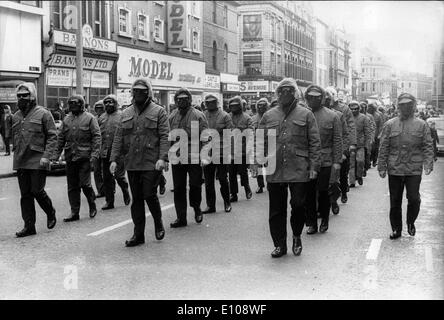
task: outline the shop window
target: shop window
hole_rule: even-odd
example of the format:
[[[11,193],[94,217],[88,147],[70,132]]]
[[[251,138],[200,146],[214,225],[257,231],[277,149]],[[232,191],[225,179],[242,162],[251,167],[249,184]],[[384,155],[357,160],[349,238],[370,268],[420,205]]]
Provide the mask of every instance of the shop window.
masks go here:
[[[142,14],[138,14],[138,35],[139,39],[147,41],[149,41],[149,17],[146,15]]]
[[[70,95],[71,88],[55,87],[48,86],[47,89],[47,105],[48,109],[54,109],[57,107],[57,103],[63,110],[63,108],[67,108],[67,101]]]
[[[244,73],[247,75],[261,75],[262,73],[262,53],[263,52],[260,51],[256,52],[244,52],[243,55],[243,61]]]
[[[157,43],[158,42],[164,43],[164,21],[157,17],[154,20],[154,39]]]
[[[130,20],[131,14],[130,10],[129,10],[125,8],[119,8],[119,35],[121,35],[131,37],[131,29],[130,31],[131,26],[131,22]]]
[[[95,103],[100,100],[104,99],[109,93],[109,89],[107,88],[90,88],[90,92],[89,97],[90,106],[94,106]]]

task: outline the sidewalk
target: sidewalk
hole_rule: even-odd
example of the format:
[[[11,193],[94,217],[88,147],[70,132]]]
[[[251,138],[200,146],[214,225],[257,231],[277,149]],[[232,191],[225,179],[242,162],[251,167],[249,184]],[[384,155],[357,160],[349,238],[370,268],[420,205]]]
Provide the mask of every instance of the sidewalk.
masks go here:
[[[13,152],[12,154],[8,156],[4,156],[5,152],[0,152],[0,179],[3,178],[11,177],[16,175],[16,171],[13,171]]]

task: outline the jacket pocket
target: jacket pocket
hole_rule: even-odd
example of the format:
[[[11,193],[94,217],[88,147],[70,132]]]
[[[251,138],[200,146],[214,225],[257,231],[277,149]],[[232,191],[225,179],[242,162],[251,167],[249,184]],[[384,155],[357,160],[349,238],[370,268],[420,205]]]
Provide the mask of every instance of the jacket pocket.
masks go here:
[[[42,121],[38,119],[30,119],[29,122],[29,131],[34,132],[42,133]]]
[[[301,136],[306,136],[306,122],[301,120],[292,120],[291,133],[292,135]]]
[[[128,135],[132,133],[134,125],[132,119],[134,118],[132,117],[128,118],[126,118],[122,120],[122,135]]]

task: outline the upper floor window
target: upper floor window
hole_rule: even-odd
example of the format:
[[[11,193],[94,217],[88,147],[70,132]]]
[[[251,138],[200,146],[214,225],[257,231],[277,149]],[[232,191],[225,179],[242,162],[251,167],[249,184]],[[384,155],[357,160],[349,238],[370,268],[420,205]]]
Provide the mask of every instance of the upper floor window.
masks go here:
[[[131,20],[130,22],[131,17],[130,10],[125,8],[119,8],[119,33],[120,35],[131,36],[131,29],[130,31],[131,25]]]
[[[160,6],[164,6],[165,5],[165,1],[161,1],[157,0],[155,1],[154,2],[154,3],[160,5]]]
[[[164,42],[164,21],[159,18],[155,18],[154,21],[154,40],[160,42]]]
[[[149,41],[149,19],[147,15],[142,14],[138,14],[138,35],[139,39]]]
[[[225,4],[224,8],[223,15],[224,22],[223,20],[224,24],[224,28],[225,26],[227,29],[228,25],[228,8]]]
[[[193,40],[192,46],[193,52],[199,52],[199,51],[200,45],[199,47],[200,39],[200,35],[198,31],[197,30],[193,30],[192,35],[192,42]]]
[[[212,59],[213,69],[216,70],[217,70],[217,45],[215,41],[213,41],[212,55]]]
[[[217,22],[217,2],[215,1],[213,1],[212,12],[212,22],[216,24]]]
[[[224,46],[224,72],[228,72],[228,48],[226,43]]]

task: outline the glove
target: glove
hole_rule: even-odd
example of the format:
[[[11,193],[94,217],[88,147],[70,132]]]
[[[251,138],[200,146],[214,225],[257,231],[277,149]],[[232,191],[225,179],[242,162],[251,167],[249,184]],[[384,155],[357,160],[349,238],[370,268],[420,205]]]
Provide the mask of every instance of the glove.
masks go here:
[[[386,171],[385,170],[381,170],[380,172],[379,170],[379,175],[381,178],[385,178],[386,176]]]
[[[110,165],[110,168],[109,169],[111,174],[114,176],[117,165],[117,163],[113,161]]]
[[[258,174],[258,166],[253,164],[251,166],[250,164],[250,169],[252,174],[252,178],[257,178]]]
[[[334,163],[333,166],[333,168],[337,171],[341,169],[341,165],[337,163]]]
[[[429,175],[433,170],[432,168],[425,168],[424,171],[425,171],[425,175]]]
[[[161,159],[159,159],[156,163],[155,168],[157,171],[161,171],[165,169],[166,166],[167,168],[167,165],[165,161]]]
[[[50,162],[51,161],[47,158],[43,158],[43,156],[40,160],[40,166],[45,167],[49,166]]]
[[[310,170],[310,174],[309,179],[312,180],[316,179],[318,174],[318,172],[314,170]]]
[[[210,164],[210,161],[206,159],[201,159],[201,166],[204,167]]]

